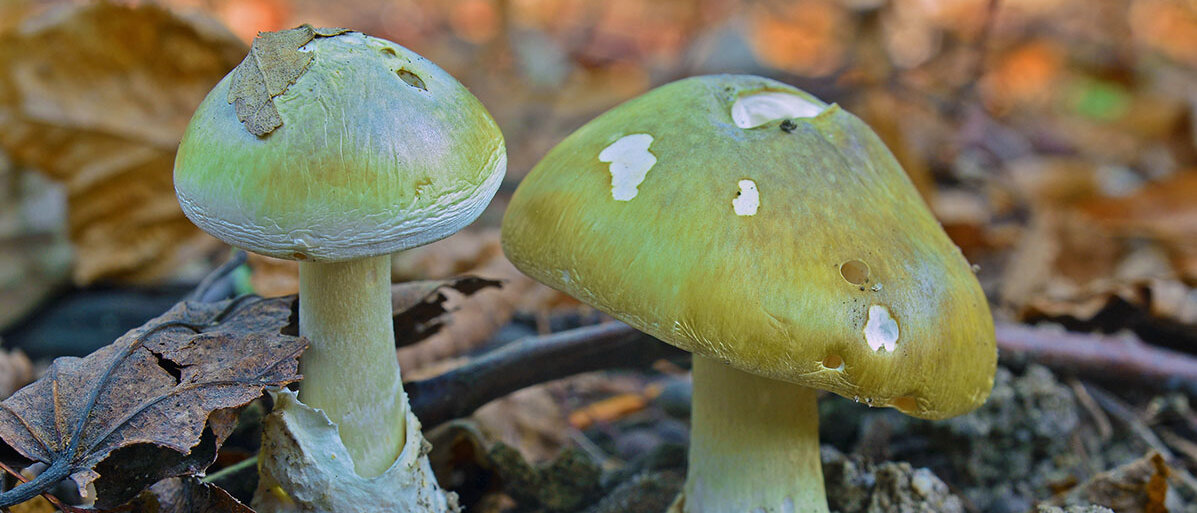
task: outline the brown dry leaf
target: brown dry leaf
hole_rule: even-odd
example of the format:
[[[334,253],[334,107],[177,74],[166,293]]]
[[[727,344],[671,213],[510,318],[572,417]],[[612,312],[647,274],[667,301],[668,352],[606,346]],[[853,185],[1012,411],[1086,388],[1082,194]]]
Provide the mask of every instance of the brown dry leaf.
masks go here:
[[[238,501],[221,488],[215,485],[203,482],[193,476],[165,479],[155,484],[141,494],[132,504],[133,510],[142,513],[255,513],[252,509]]]
[[[496,288],[501,286],[501,282],[472,276],[464,276],[445,280],[432,280],[402,283],[392,286],[392,306],[396,344],[402,347],[421,342],[438,333],[444,326],[450,311],[447,301],[447,294],[454,293],[463,296],[468,296],[487,288]]]
[[[1144,457],[1111,470],[1097,475],[1069,492],[1058,502],[1066,504],[1100,504],[1120,513],[1160,513],[1168,511],[1179,511],[1174,491],[1170,493],[1167,480],[1171,471],[1161,454],[1153,452]]]
[[[299,265],[298,261],[275,258],[254,253],[248,253],[247,265],[251,268],[251,285],[255,294],[265,297],[273,297],[299,294]]]
[[[216,303],[183,303],[84,358],[56,358],[44,377],[0,403],[0,437],[25,457],[51,465],[37,479],[0,496],[0,508],[17,491],[49,486],[68,476],[83,490],[94,483],[97,508],[119,506],[159,479],[198,472],[214,461],[216,450],[236,424],[236,408],[258,398],[266,387],[284,385],[298,380],[298,357],[308,343],[302,338],[284,334],[290,323],[292,298],[264,299],[252,297]]]
[[[10,351],[0,349],[0,400],[9,397],[16,391],[33,381],[34,371],[32,363],[28,357],[19,349]]]
[[[1197,169],[1178,173],[1164,180],[1143,187],[1129,196],[1113,198],[1106,197],[1094,198],[1079,205],[1081,210],[1114,236],[1122,238],[1145,237],[1158,241],[1166,248],[1177,269],[1183,272],[1183,277],[1190,282],[1197,283],[1197,257],[1197,173]]]
[[[548,384],[529,387],[487,404],[478,410],[472,416],[492,439],[501,441],[515,448],[530,462],[547,462],[568,444],[567,430],[568,426],[566,413],[550,392],[552,386]]]
[[[1191,274],[1190,262],[1197,262],[1197,208],[1192,200],[1197,193],[1197,172],[1179,173],[1165,181],[1143,187],[1128,196],[1112,197],[1102,193],[1096,166],[1073,158],[1061,159],[1032,159],[1011,164],[1012,174],[1032,208],[1032,220],[1006,269],[1002,293],[1003,301],[1023,318],[1067,317],[1086,322],[1111,309],[1130,306],[1151,317],[1189,325],[1197,324],[1197,295],[1188,284],[1197,280],[1197,273]],[[1104,327],[1118,329],[1131,325]]]
[[[437,367],[437,362],[466,354],[484,344],[519,311],[530,312],[543,311],[560,304],[577,305],[565,295],[536,282],[517,270],[502,254],[499,229],[492,229],[475,232],[466,232],[419,250],[404,254],[396,258],[395,266],[403,275],[447,276],[464,273],[502,282],[502,287],[480,290],[471,295],[449,291],[444,309],[453,314],[441,320],[439,331],[416,344],[401,348],[398,353],[401,367],[419,373],[420,369]]]
[[[253,42],[249,53],[233,71],[227,101],[234,105],[238,119],[243,122],[248,131],[258,137],[263,137],[282,125],[283,122],[272,100],[282,94],[300,77],[305,73],[313,57],[312,53],[299,51],[300,48],[317,37],[330,37],[349,31],[345,29],[316,29],[307,24],[294,29],[260,34]]]
[[[133,6],[98,2],[60,6],[0,35],[0,147],[18,165],[38,169],[67,187],[70,236],[78,254],[73,279],[82,285],[99,279],[146,280],[165,275],[192,255],[217,244],[185,219],[174,196],[172,177],[173,158],[178,141],[194,109],[214,84],[245,55],[244,43],[210,20],[181,17],[153,4]]]
[[[420,369],[439,361],[466,354],[489,341],[495,333],[512,319],[520,302],[534,285],[534,281],[518,272],[505,258],[498,257],[469,272],[503,283],[502,287],[489,288],[472,295],[449,291],[444,306],[445,310],[452,313],[439,322],[439,331],[416,344],[400,349],[398,353],[401,367],[409,369]]]
[[[1099,188],[1094,164],[1077,158],[1027,158],[1010,164],[1010,171],[1016,185],[1032,209],[1032,218],[1005,269],[1001,293],[1003,302],[1018,309],[1039,297],[1068,297],[1096,280],[1111,276],[1122,255],[1123,249],[1118,241],[1094,227],[1095,222],[1076,211],[1076,205],[1097,195]]]
[[[1018,312],[1020,318],[1030,320],[1069,318],[1086,323],[1097,321],[1107,313],[1115,318],[1099,322],[1106,329],[1136,328],[1145,321],[1137,320],[1139,316],[1148,316],[1144,320],[1158,328],[1162,326],[1159,321],[1168,321],[1190,327],[1197,326],[1197,291],[1177,281],[1165,279],[1146,279],[1142,280],[1097,280],[1085,288],[1049,290],[1030,299]],[[1112,322],[1117,322],[1117,326],[1108,326]]]

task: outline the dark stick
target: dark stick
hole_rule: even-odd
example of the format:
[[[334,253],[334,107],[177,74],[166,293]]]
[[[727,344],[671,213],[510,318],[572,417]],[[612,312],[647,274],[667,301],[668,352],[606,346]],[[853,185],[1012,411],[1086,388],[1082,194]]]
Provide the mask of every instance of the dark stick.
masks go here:
[[[646,366],[659,359],[684,357],[684,352],[656,340],[620,322],[613,322],[536,337],[523,338],[437,377],[405,384],[413,411],[428,428],[470,414],[486,403],[525,387],[585,372],[618,367],[629,368]],[[1083,376],[1133,381],[1161,387],[1197,389],[1197,357],[1148,345],[1131,335],[1114,336],[1060,331],[1000,322],[996,326],[997,342],[1003,361],[1024,359]]]
[[[686,356],[685,352],[658,341],[620,322],[611,322],[537,337],[522,338],[437,377],[405,384],[412,410],[427,428],[455,418],[467,416],[490,401],[526,387],[585,372],[619,367],[628,368],[646,366],[659,359]]]

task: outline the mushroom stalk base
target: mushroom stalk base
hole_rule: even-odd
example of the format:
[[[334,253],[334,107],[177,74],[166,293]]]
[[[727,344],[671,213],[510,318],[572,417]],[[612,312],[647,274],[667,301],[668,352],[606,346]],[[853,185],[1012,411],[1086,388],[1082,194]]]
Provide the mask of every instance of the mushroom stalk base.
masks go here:
[[[692,420],[688,475],[682,496],[671,510],[689,513],[828,513],[821,465],[816,394],[814,389],[756,376],[724,365],[712,359],[695,356],[693,362],[693,387]]]
[[[292,392],[284,389],[272,393],[276,407],[263,421],[264,438],[259,457],[260,479],[252,505],[256,512],[267,513],[460,513],[456,494],[439,489],[427,456],[430,445],[421,435],[419,422],[409,411],[403,420],[410,434],[398,458],[380,475],[367,478],[356,475],[347,450],[337,433],[337,428],[324,413],[300,402]]]
[[[336,426],[358,474],[363,477],[377,476],[392,466],[405,443],[407,406],[396,357],[391,307],[390,256],[385,255],[337,263],[300,263],[299,333],[310,340],[310,345],[300,359],[300,370],[304,377],[299,388],[299,399],[309,406],[323,411]]]

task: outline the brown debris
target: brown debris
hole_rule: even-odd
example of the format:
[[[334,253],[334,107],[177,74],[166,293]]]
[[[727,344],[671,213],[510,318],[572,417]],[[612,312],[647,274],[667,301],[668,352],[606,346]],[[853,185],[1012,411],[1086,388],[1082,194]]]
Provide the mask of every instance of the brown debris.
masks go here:
[[[133,510],[142,513],[255,513],[252,509],[238,501],[218,486],[204,482],[193,476],[164,479],[152,486],[131,503]]]
[[[274,297],[299,294],[299,268],[298,261],[280,259],[248,252],[247,264],[251,270],[250,283],[254,293],[264,297]]]
[[[0,399],[7,398],[21,388],[33,381],[34,371],[32,363],[28,357],[19,349],[10,351],[0,349]]]
[[[396,344],[402,348],[415,344],[421,347],[425,344],[456,317],[449,300],[452,293],[453,297],[467,297],[486,289],[500,288],[502,282],[473,276],[463,276],[450,279],[416,281],[392,285],[392,308]],[[400,353],[401,368],[411,363],[404,363],[402,349]]]
[[[100,280],[147,281],[178,271],[181,263],[216,246],[216,241],[201,232],[184,218],[173,193],[172,172],[175,148],[193,112],[209,89],[243,57],[246,47],[223,27],[201,17],[183,18],[155,4],[129,5],[103,1],[59,6],[48,13],[21,21],[21,27],[0,34],[0,151],[7,153],[15,165],[35,169],[66,185],[69,234],[76,251],[74,280],[81,285]]]
[[[485,289],[471,295],[449,293],[446,308],[454,313],[444,320],[442,329],[418,344],[399,349],[400,367],[413,370],[432,366],[437,362],[466,354],[489,341],[498,330],[509,322],[517,312],[540,313],[561,305],[575,306],[577,302],[561,293],[540,284],[518,271],[502,254],[499,229],[488,229],[480,231],[464,231],[444,240],[397,255],[394,261],[395,274],[398,279],[442,279],[457,275],[468,274],[502,282],[502,287]]]
[[[1119,513],[1164,513],[1168,511],[1179,511],[1174,493],[1169,491],[1167,479],[1171,471],[1161,454],[1153,452],[1140,459],[1095,476],[1060,498],[1051,501],[1059,505],[1095,504],[1107,507]]]
[[[866,461],[858,456],[850,457],[844,455],[829,446],[824,446],[821,455],[830,509],[844,513],[964,513],[964,507],[960,498],[953,494],[945,483],[926,468],[916,469],[906,462],[885,462],[874,464]]]
[[[84,358],[58,358],[42,378],[0,403],[0,437],[24,456],[51,466],[27,486],[48,486],[69,475],[83,491],[89,484],[95,484],[97,507],[109,507],[123,503],[160,478],[199,472],[213,461],[216,449],[237,423],[234,408],[258,398],[266,387],[284,385],[298,380],[298,357],[308,344],[304,339],[283,334],[290,316],[290,300],[251,298],[209,304],[181,303],[159,317]]]

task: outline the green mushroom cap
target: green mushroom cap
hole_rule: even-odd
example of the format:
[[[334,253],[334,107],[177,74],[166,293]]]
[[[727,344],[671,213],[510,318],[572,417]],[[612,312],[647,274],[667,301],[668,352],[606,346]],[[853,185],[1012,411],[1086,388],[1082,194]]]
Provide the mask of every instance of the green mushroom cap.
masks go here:
[[[176,192],[186,215],[201,228],[232,245],[274,257],[321,262],[340,261],[391,253],[444,238],[474,220],[491,200],[501,181],[507,164],[502,134],[486,110],[468,90],[435,64],[392,42],[341,29],[301,28],[260,36],[246,60],[214,88],[197,110],[179,146],[174,173]]]
[[[504,251],[520,270],[668,343],[757,375],[826,390],[876,406],[892,406],[919,418],[945,418],[977,408],[990,393],[996,362],[994,330],[987,301],[967,261],[941,228],[889,150],[858,117],[787,85],[759,77],[722,75],[686,79],[657,88],[594,119],[561,142],[525,177],[508,207],[502,230]]]

